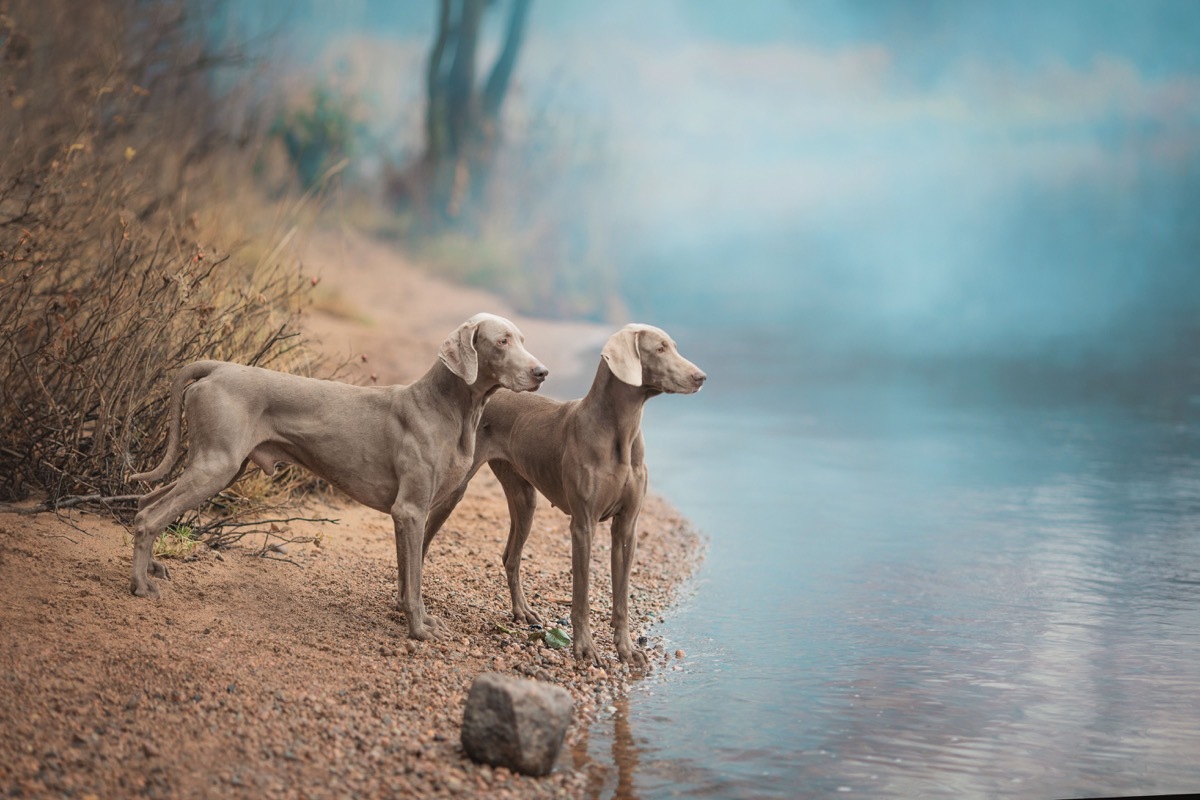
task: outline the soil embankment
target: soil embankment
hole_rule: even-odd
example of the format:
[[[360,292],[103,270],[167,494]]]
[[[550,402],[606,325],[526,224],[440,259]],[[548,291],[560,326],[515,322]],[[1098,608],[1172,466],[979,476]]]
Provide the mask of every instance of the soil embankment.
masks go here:
[[[320,541],[261,556],[261,538],[171,564],[172,580],[160,582],[162,600],[148,601],[129,596],[130,535],[120,524],[91,513],[25,515],[0,512],[0,796],[128,797],[574,796],[586,794],[587,770],[565,753],[551,777],[534,779],[474,765],[462,755],[457,736],[466,691],[476,673],[496,670],[533,676],[565,686],[575,697],[578,717],[566,750],[586,753],[586,723],[634,676],[615,661],[608,618],[611,610],[608,537],[597,535],[592,560],[592,627],[607,662],[603,669],[577,666],[568,654],[499,627],[512,625],[500,557],[508,530],[502,491],[485,468],[431,547],[424,583],[426,605],[449,625],[454,638],[430,643],[409,642],[396,602],[395,550],[388,517],[352,503],[306,504],[304,516],[338,518],[338,524],[291,523],[296,536],[320,534]],[[350,359],[344,377],[357,382],[409,382],[429,368],[441,339],[467,316],[484,309],[514,318],[526,335],[527,345],[562,380],[574,369],[593,369],[578,358],[597,351],[607,328],[522,320],[487,293],[447,285],[405,266],[386,246],[349,235],[320,234],[303,252],[307,271],[320,276],[325,293],[304,322],[333,360]],[[631,605],[635,634],[661,615],[696,562],[697,539],[673,508],[652,497],[642,515]],[[549,621],[569,617],[570,561],[566,517],[541,503],[522,569],[532,605]],[[652,668],[663,669],[670,657],[657,651]]]

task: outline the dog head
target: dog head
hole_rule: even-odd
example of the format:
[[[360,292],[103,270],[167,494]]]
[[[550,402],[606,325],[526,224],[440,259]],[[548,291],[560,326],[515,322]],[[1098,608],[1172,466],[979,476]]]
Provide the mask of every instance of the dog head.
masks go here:
[[[499,385],[516,392],[538,390],[549,372],[524,346],[524,337],[511,321],[493,314],[479,313],[463,323],[444,341],[439,350],[439,359],[456,375],[470,386],[484,380],[490,386]]]
[[[675,343],[666,332],[656,327],[635,323],[627,325],[611,336],[604,346],[601,354],[613,374],[624,383],[637,387],[644,387],[657,392],[688,394],[699,391],[708,376],[695,365],[681,356]]]

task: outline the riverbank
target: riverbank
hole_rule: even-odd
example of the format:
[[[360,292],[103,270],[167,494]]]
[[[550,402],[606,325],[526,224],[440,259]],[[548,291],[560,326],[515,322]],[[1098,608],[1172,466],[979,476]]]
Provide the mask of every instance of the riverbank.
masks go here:
[[[121,524],[91,513],[21,515],[6,509],[0,520],[0,794],[21,796],[286,797],[450,796],[526,797],[583,796],[587,767],[572,770],[567,756],[552,775],[538,780],[474,765],[462,755],[458,734],[465,694],[475,674],[493,669],[551,681],[572,691],[578,712],[565,749],[585,751],[587,725],[638,677],[616,661],[611,639],[608,536],[597,535],[592,556],[592,626],[605,667],[580,668],[569,655],[512,631],[501,557],[507,530],[507,508],[499,485],[485,468],[431,547],[424,580],[426,604],[452,629],[453,639],[424,643],[405,639],[403,617],[395,609],[396,571],[390,519],[349,501],[311,500],[293,513],[338,520],[337,524],[288,523],[288,534],[317,539],[263,555],[260,535],[218,552],[202,549],[186,562],[174,561],[159,602],[132,598],[127,591],[131,536]],[[303,321],[307,332],[352,382],[409,382],[427,370],[443,337],[466,317],[483,309],[509,316],[522,328],[528,348],[552,368],[551,385],[588,371],[609,328],[522,319],[486,292],[451,286],[414,270],[383,244],[342,232],[316,234],[299,255],[322,290]],[[659,498],[650,498],[641,518],[631,608],[636,636],[666,611],[698,560],[699,540],[679,514]],[[542,502],[527,546],[524,573],[532,604],[548,621],[569,617],[570,567],[568,519]],[[658,650],[651,634],[652,669],[669,669],[674,657]]]

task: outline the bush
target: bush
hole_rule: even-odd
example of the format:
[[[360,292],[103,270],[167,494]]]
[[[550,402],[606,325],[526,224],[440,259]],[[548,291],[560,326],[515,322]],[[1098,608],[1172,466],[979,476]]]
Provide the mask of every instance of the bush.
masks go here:
[[[298,108],[281,114],[272,127],[271,133],[282,141],[288,156],[304,190],[317,187],[328,170],[336,167],[338,161],[352,155],[356,140],[362,133],[362,125],[355,121],[353,100],[343,96],[335,95],[329,90],[317,86],[311,93],[311,107]]]
[[[123,475],[156,464],[165,448],[170,380],[182,365],[200,358],[223,358],[247,363],[276,364],[294,343],[290,327],[304,281],[273,262],[243,265],[200,244],[201,231],[186,205],[189,190],[238,140],[221,126],[219,109],[209,89],[205,71],[221,61],[190,36],[184,7],[123,0],[31,0],[8,4],[0,22],[0,51],[4,95],[0,99],[0,139],[7,144],[0,158],[0,499],[18,499],[43,491],[52,503],[71,495],[120,495],[127,491]]]

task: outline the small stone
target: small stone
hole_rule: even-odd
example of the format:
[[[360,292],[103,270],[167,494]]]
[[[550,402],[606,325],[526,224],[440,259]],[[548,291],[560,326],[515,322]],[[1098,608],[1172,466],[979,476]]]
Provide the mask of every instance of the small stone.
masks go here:
[[[483,673],[474,679],[465,705],[461,734],[462,745],[468,756],[477,762],[510,769],[534,776],[543,776],[551,771],[574,714],[571,696],[565,689],[557,686],[495,673]]]
[[[142,748],[146,757],[155,757],[159,756],[161,752],[153,742],[147,741],[142,743]]]
[[[685,656],[685,652],[681,649],[677,649],[674,654],[676,659],[683,659]]]

